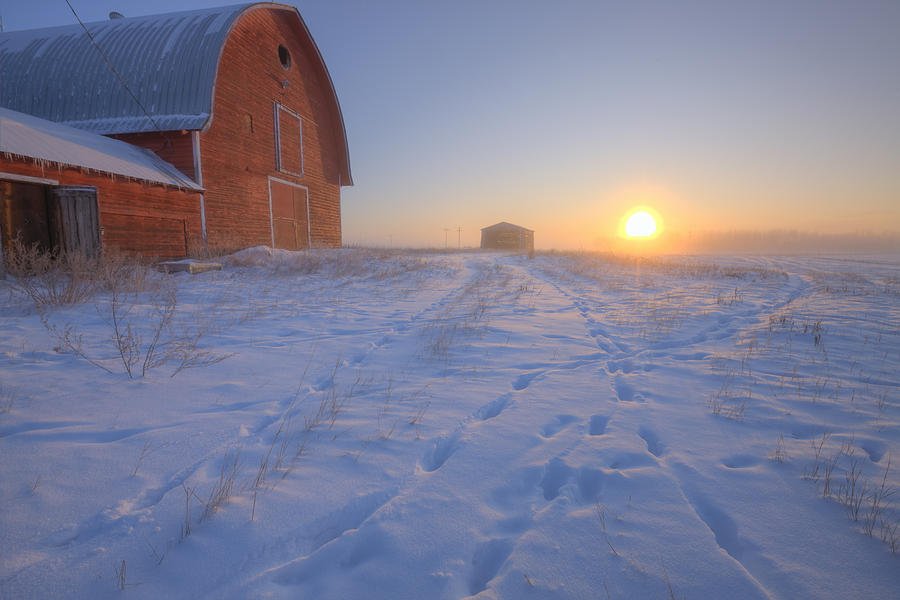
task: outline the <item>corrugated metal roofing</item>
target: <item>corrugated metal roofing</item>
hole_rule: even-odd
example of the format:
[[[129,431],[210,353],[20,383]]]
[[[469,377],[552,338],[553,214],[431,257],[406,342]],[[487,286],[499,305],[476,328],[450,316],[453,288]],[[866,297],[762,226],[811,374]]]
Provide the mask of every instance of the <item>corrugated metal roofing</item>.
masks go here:
[[[87,24],[87,28],[139,100],[139,105],[116,77],[80,25],[0,33],[0,106],[103,134],[202,128],[209,118],[218,59],[231,26],[242,11],[251,5],[239,5],[153,16],[119,19]]]
[[[73,166],[186,189],[203,190],[198,185],[171,165],[149,151],[124,142],[0,107],[0,152],[68,166]]]

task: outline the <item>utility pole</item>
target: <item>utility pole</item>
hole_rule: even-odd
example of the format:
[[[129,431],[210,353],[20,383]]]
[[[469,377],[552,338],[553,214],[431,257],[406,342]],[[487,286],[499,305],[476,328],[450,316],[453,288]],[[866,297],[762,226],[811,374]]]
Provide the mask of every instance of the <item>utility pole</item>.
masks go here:
[[[445,250],[448,246],[448,236],[449,228],[443,228],[443,230],[445,234]]]
[[[457,227],[458,239],[458,249],[461,249],[461,230],[462,230],[460,226]]]

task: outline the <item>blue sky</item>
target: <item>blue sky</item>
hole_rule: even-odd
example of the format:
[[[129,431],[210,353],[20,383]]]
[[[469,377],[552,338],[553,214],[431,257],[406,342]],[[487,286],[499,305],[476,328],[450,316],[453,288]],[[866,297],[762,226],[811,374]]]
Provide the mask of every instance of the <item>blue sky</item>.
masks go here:
[[[348,130],[355,187],[344,189],[344,242],[387,245],[444,245],[444,228],[462,228],[462,244],[478,244],[479,228],[504,219],[537,230],[536,242],[541,247],[602,248],[625,211],[639,203],[656,207],[671,232],[741,229],[795,229],[835,233],[900,229],[900,1],[615,2],[563,0],[553,3],[466,0],[422,2],[295,1],[323,53],[338,92]],[[133,16],[220,5],[223,0],[71,0],[85,21],[103,20],[111,9]],[[0,14],[7,30],[71,23],[73,18],[64,0],[0,1]]]

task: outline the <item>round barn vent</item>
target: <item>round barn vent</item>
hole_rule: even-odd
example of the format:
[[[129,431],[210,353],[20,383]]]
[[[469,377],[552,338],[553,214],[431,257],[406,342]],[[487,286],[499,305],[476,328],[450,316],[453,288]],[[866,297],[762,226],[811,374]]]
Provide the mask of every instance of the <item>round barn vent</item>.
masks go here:
[[[284,69],[290,69],[292,62],[290,53],[287,48],[283,45],[278,45],[278,54],[279,60],[281,64]]]

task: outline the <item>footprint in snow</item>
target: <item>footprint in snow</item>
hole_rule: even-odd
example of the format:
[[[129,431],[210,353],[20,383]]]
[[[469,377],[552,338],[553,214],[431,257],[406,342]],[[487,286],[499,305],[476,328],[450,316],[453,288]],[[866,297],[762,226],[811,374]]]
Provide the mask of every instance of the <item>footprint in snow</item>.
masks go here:
[[[512,398],[511,394],[507,393],[484,405],[475,412],[475,417],[482,421],[488,420],[497,416],[506,409],[511,402]]]
[[[726,512],[714,504],[708,498],[688,491],[687,496],[690,504],[700,519],[704,522],[714,535],[717,545],[724,550],[736,560],[740,562],[745,548],[745,544],[739,535],[737,524]]]
[[[326,516],[319,522],[321,529],[313,536],[314,552],[329,542],[340,537],[349,531],[358,529],[362,523],[388,502],[394,495],[395,491],[382,491],[355,498],[343,507]]]
[[[633,373],[636,369],[633,362],[627,359],[621,360],[612,360],[608,362],[608,371],[611,375],[619,372],[627,374]]]
[[[540,483],[543,493],[545,499],[549,501],[558,497],[560,490],[574,475],[574,469],[566,464],[561,458],[554,458],[545,465],[543,477]]]
[[[864,450],[871,461],[875,463],[880,462],[886,451],[886,446],[883,442],[875,440],[863,440],[859,442],[859,446]]]
[[[537,371],[535,372],[522,374],[514,380],[512,386],[514,390],[519,391],[526,389],[534,380],[543,375],[544,371]]]
[[[753,467],[761,463],[760,459],[754,456],[747,454],[738,454],[725,458],[722,462],[723,466],[730,469],[741,469]]]
[[[429,472],[433,472],[441,468],[445,463],[458,449],[460,434],[457,432],[448,436],[440,437],[433,441],[431,447],[422,458],[421,465],[424,471]]]
[[[658,466],[653,458],[645,452],[620,452],[611,457],[609,468],[616,470],[625,470],[650,466]]]
[[[545,499],[550,502],[559,496],[563,487],[571,483],[575,484],[580,501],[586,503],[594,503],[599,497],[606,475],[601,469],[585,466],[575,469],[560,458],[554,458],[544,466],[543,475],[539,483]]]
[[[589,423],[589,434],[592,436],[597,436],[605,434],[610,417],[606,415],[597,414],[592,416]]]
[[[471,562],[472,570],[469,580],[469,591],[471,595],[475,595],[487,589],[488,583],[496,577],[503,565],[511,554],[513,547],[512,541],[507,539],[493,539],[479,545],[476,549]]]
[[[661,457],[665,453],[665,449],[660,441],[658,436],[655,431],[650,428],[645,426],[641,426],[638,431],[639,436],[643,439],[647,446],[647,450],[657,458]]]
[[[622,377],[616,377],[614,384],[614,388],[619,401],[630,402],[639,398],[636,394],[634,387]]]
[[[605,476],[602,470],[588,467],[583,467],[579,469],[577,479],[578,490],[583,502],[588,503],[594,503],[598,500],[603,484]]]
[[[329,577],[341,577],[340,571],[351,570],[372,559],[388,554],[396,549],[391,548],[391,540],[388,534],[377,526],[364,526],[358,529],[351,530],[311,552],[271,571],[273,582],[286,586],[301,585],[309,581]]]
[[[504,485],[492,491],[493,504],[505,510],[521,506],[522,500],[530,497],[541,482],[545,472],[540,466],[531,466],[516,471]]]
[[[558,433],[568,425],[577,420],[577,416],[562,414],[564,415],[557,415],[554,420],[542,426],[540,430],[540,435],[545,438],[551,438]]]

